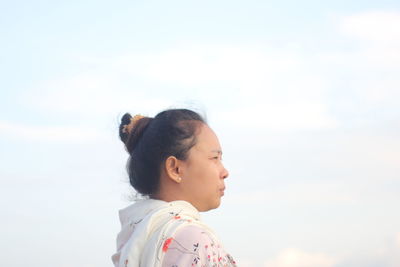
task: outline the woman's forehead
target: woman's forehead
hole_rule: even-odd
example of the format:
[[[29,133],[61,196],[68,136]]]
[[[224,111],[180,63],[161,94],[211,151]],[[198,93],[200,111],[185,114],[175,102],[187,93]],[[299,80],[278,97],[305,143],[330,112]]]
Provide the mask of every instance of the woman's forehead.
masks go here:
[[[214,132],[209,126],[205,125],[203,125],[200,130],[199,134],[197,136],[197,140],[196,147],[197,145],[199,149],[200,148],[208,150],[207,152],[214,152],[223,154],[222,153],[222,152],[218,138]]]

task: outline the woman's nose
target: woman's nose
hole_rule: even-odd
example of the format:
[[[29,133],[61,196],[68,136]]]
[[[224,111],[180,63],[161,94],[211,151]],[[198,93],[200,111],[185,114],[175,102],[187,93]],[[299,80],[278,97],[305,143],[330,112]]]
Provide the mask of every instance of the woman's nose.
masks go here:
[[[229,175],[229,173],[227,169],[223,166],[221,167],[223,167],[222,176],[221,175],[222,179],[226,179]]]

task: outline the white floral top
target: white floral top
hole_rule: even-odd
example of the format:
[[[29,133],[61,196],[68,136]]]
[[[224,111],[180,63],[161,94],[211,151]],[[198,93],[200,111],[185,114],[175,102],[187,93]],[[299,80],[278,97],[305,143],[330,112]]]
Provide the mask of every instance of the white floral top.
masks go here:
[[[200,220],[200,215],[196,208],[188,202],[179,200],[170,202],[152,199],[146,199],[137,202],[120,211],[121,230],[117,237],[117,251],[113,254],[112,259],[115,267],[225,267],[236,267],[236,263],[225,251],[212,230]]]

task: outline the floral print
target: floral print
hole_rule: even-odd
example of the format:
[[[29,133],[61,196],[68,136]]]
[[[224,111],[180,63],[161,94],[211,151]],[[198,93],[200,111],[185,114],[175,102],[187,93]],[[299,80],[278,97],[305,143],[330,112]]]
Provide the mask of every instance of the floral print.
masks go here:
[[[237,266],[235,262],[231,256],[225,252],[221,245],[212,235],[200,227],[192,225],[188,225],[179,230],[174,237],[170,237],[165,240],[162,248],[164,253],[165,253],[162,267],[226,267],[232,267]]]
[[[162,249],[164,253],[165,252],[168,250],[169,246],[173,239],[174,238],[169,238],[166,240],[165,241]]]

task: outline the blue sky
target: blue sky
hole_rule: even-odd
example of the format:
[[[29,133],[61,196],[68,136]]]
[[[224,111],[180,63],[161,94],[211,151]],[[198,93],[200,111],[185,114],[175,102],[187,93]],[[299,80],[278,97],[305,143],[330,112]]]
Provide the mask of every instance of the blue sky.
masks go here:
[[[0,4],[0,70],[2,74],[0,90],[0,190],[3,219],[0,223],[2,262],[9,267],[26,266],[95,267],[110,266],[119,225],[117,211],[129,204],[130,191],[124,167],[127,156],[117,135],[118,120],[126,111],[152,116],[165,108],[176,107],[192,108],[206,115],[210,125],[217,133],[224,149],[224,162],[230,173],[222,207],[203,215],[204,220],[216,229],[228,250],[242,266],[279,267],[395,267],[400,265],[400,217],[397,211],[400,193],[400,88],[400,4],[396,1],[167,1],[64,1],[14,1]]]

